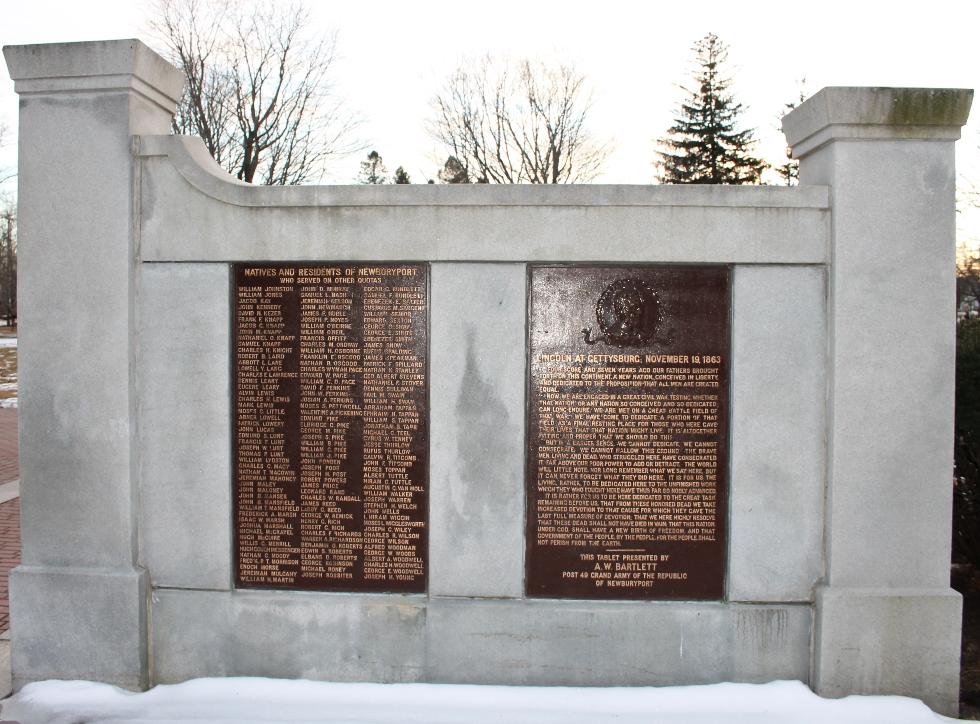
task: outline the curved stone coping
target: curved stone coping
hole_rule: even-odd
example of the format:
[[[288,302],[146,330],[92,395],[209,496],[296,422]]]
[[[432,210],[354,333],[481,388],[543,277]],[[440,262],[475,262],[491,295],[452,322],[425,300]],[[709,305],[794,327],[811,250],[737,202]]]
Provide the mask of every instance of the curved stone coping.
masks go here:
[[[227,174],[210,156],[200,138],[189,136],[142,136],[135,145],[137,157],[166,156],[184,179],[202,194],[228,204],[247,207],[462,206],[652,206],[804,209],[829,209],[829,189],[823,186],[787,187],[772,186],[652,185],[539,185],[533,184],[511,185],[452,185],[430,184],[393,185],[340,185],[272,187],[244,183]]]

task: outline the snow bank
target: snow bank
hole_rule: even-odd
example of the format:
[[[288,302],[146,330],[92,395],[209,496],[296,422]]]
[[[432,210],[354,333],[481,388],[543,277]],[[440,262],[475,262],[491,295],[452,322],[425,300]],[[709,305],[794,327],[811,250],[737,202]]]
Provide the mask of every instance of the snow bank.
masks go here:
[[[132,693],[108,685],[77,681],[46,681],[28,685],[2,705],[2,718],[28,724],[92,724],[99,722],[154,724],[201,721],[267,724],[274,722],[324,722],[339,724],[601,724],[827,724],[912,724],[956,721],[936,714],[918,700],[900,697],[849,697],[838,700],[821,699],[800,682],[782,681],[762,685],[740,684],[653,688],[587,688],[476,686],[420,684],[344,684],[256,678],[195,679],[178,685],[158,686],[146,693]]]

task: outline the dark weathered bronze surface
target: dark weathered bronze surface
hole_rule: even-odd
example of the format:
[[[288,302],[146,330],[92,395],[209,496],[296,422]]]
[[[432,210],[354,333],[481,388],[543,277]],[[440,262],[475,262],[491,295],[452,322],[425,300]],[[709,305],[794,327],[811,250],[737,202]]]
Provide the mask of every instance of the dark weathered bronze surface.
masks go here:
[[[714,600],[724,597],[727,528],[730,331],[730,271],[726,266],[534,266],[530,267],[526,593],[545,597]]]
[[[287,263],[234,265],[232,341],[235,580],[238,587],[385,592],[425,592],[427,567],[428,395],[427,344],[428,266],[418,264]]]

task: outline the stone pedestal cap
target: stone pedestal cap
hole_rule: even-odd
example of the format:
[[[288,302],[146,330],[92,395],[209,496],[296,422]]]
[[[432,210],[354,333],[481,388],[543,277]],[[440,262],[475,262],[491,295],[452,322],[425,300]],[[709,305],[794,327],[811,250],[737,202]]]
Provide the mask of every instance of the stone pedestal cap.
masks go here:
[[[830,87],[820,91],[782,119],[782,128],[795,158],[800,158],[834,140],[879,139],[957,140],[960,136],[960,127],[967,122],[974,90],[962,89]]]
[[[184,75],[138,39],[4,46],[3,51],[10,76],[15,82],[15,90],[19,95],[72,92],[98,92],[130,90],[145,97],[172,115],[182,92]]]

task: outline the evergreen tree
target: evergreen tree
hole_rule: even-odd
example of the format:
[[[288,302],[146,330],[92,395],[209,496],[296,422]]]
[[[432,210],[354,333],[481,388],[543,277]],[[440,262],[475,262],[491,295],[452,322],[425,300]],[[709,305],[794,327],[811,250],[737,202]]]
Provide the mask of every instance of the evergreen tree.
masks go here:
[[[727,47],[715,34],[709,34],[694,45],[697,69],[694,75],[698,90],[683,89],[688,95],[666,137],[659,142],[665,150],[659,152],[659,178],[662,183],[677,184],[758,184],[766,164],[750,152],[754,142],[752,129],[738,130],[739,117],[744,107],[735,101],[729,90],[731,79],[724,74],[722,67],[727,58]]]
[[[786,147],[786,158],[785,162],[779,165],[775,166],[775,170],[779,175],[782,180],[784,185],[789,186],[793,186],[798,185],[799,173],[799,164],[798,160],[792,158],[791,148]]]
[[[785,151],[786,161],[782,164],[778,165],[774,167],[786,186],[793,186],[798,184],[799,174],[799,164],[798,160],[793,159],[791,150],[788,146]],[[806,100],[805,84],[806,80],[804,77],[799,83],[798,96],[798,100],[791,103],[784,104],[784,110],[780,117],[780,121],[800,104]]]
[[[441,182],[447,184],[467,184],[471,182],[466,168],[456,156],[450,155],[443,167],[438,173],[438,177]]]
[[[361,162],[361,170],[358,179],[359,183],[364,184],[383,184],[388,183],[386,172],[386,168],[381,157],[376,150],[372,150],[368,155],[366,161]]]
[[[393,183],[398,184],[411,184],[410,175],[405,171],[403,167],[399,166],[395,171],[394,176]]]

